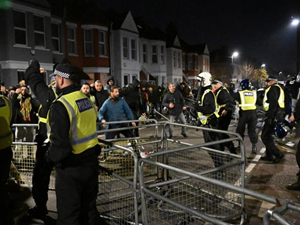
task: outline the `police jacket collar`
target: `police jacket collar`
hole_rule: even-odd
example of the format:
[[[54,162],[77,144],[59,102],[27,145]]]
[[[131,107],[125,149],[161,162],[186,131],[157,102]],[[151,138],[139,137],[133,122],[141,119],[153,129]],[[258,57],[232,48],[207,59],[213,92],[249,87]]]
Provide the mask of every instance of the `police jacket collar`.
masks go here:
[[[66,87],[60,90],[60,93],[56,93],[60,95],[65,95],[75,91],[81,90],[80,89],[76,84],[72,84],[72,85]]]

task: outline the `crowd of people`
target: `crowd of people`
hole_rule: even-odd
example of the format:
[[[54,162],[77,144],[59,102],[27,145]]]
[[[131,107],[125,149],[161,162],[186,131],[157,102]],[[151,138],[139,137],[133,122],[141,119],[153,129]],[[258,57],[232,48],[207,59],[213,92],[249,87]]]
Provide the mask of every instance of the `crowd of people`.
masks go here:
[[[237,104],[239,108],[239,119],[236,132],[243,138],[246,127],[252,144],[252,154],[256,154],[258,138],[255,130],[257,122],[256,109],[261,106],[266,113],[264,126],[262,130],[262,140],[266,148],[266,156],[261,159],[279,164],[285,156],[274,143],[274,134],[286,133],[285,127],[286,117],[290,121],[300,121],[300,103],[293,104],[292,81],[286,85],[282,85],[275,77],[269,76],[266,81],[267,86],[262,96],[254,89],[247,78],[240,83],[241,90],[233,91],[233,87],[227,88],[220,78],[212,80],[212,75],[207,72],[200,73],[197,77],[197,87],[193,91],[187,82],[182,82],[177,84],[169,83],[167,87],[143,83],[135,79],[132,83],[121,88],[117,86],[113,77],[109,76],[104,83],[98,79],[93,84],[85,83],[80,86],[81,80],[85,80],[89,77],[76,67],[69,64],[59,64],[50,76],[51,84],[46,85],[40,73],[40,66],[38,61],[32,61],[25,72],[25,80],[7,89],[1,84],[0,118],[1,126],[6,128],[0,131],[1,189],[6,195],[1,195],[4,205],[8,200],[5,184],[8,176],[8,163],[12,158],[11,144],[13,139],[17,142],[37,142],[37,149],[33,174],[33,183],[32,194],[36,205],[29,210],[29,216],[44,220],[47,214],[48,188],[52,169],[56,165],[56,190],[58,215],[57,224],[81,224],[80,221],[89,221],[89,224],[105,224],[98,215],[95,203],[98,189],[98,163],[97,158],[101,151],[98,141],[97,129],[114,129],[113,132],[106,132],[105,139],[113,139],[121,134],[127,137],[139,137],[139,131],[136,120],[143,116],[158,119],[163,116],[163,111],[167,110],[170,123],[177,122],[184,124],[194,119],[198,122],[197,126],[227,131]],[[205,129],[203,133],[205,143],[229,138],[227,134],[222,134]],[[216,144],[212,147],[223,152],[226,147],[231,154],[238,154],[238,147],[230,141],[222,144]],[[17,163],[25,157],[23,152],[15,148],[13,163]],[[215,167],[222,166],[225,162],[219,157],[211,155]],[[300,178],[296,183],[290,185],[286,188],[293,190],[300,190]],[[6,218],[6,224],[12,224],[11,214],[7,213],[1,218]],[[170,124],[168,138],[174,138],[174,127]],[[186,127],[182,125],[181,134],[184,138],[188,137]],[[298,144],[297,161],[300,166],[300,144]],[[28,150],[26,156],[33,159],[33,152]],[[25,126],[25,124],[38,124],[36,132],[33,126]],[[24,124],[15,128],[11,128],[11,124]],[[133,129],[115,129],[129,126]],[[4,206],[0,213],[7,211]],[[130,120],[122,124],[117,122]]]

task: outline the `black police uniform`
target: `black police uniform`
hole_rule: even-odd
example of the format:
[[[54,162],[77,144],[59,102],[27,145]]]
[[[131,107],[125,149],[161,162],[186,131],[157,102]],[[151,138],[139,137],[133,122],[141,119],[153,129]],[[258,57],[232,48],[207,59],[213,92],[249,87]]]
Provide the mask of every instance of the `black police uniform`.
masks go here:
[[[300,139],[297,146],[296,159],[299,170],[297,174],[297,178],[298,177],[296,182],[287,186],[287,189],[292,190],[296,190],[300,191]],[[299,123],[300,119],[300,101],[298,100],[296,104],[295,110],[294,113],[295,121]]]
[[[278,86],[272,85],[270,89],[267,94],[267,101],[269,104],[269,108],[267,112],[266,113],[265,123],[262,131],[261,138],[263,142],[266,147],[266,156],[261,158],[263,159],[261,160],[272,161],[277,164],[284,156],[284,155],[277,147],[274,142],[272,135],[274,134],[274,129],[277,121],[279,123],[283,122],[285,109],[283,107],[283,109],[279,107],[278,101],[280,94],[280,89]]]
[[[53,164],[47,162],[44,158],[44,156],[49,146],[49,143],[44,143],[47,138],[47,124],[39,121],[39,125],[35,141],[37,142],[37,146],[35,166],[33,171],[32,184],[33,184],[32,191],[32,195],[35,201],[36,205],[35,207],[29,210],[29,214],[33,217],[42,219],[47,213],[48,188],[49,186],[51,172],[53,168]],[[39,117],[47,118],[47,114],[51,104],[55,99],[55,94],[52,88],[49,88],[45,83],[43,77],[40,73],[40,65],[36,60],[31,62],[31,63],[25,72],[25,81],[30,87],[32,91],[42,106],[39,111]]]
[[[230,124],[232,116],[232,113],[234,109],[235,104],[234,100],[228,91],[222,86],[214,92],[217,98],[217,105],[222,106],[219,110],[218,114],[220,115],[218,122],[218,129],[227,131]],[[236,150],[232,141],[221,144],[222,151],[224,151],[225,146],[228,148],[231,153],[236,154],[237,154]],[[226,134],[222,134],[222,139],[226,139],[230,137]],[[223,110],[227,110],[227,114],[221,117]]]
[[[213,93],[214,92],[208,92],[204,97],[202,106],[198,104],[197,103],[195,107],[197,111],[202,113],[204,115],[209,115],[215,112],[216,110],[215,97]],[[215,132],[207,131],[203,130],[203,134],[205,142],[206,143],[214,141],[220,140],[220,136],[219,134]],[[207,124],[203,125],[205,127],[216,129],[218,128],[218,118],[214,115],[213,115],[207,119]],[[210,154],[213,160],[215,167],[218,167],[224,165],[224,163],[221,157],[214,154]],[[200,96],[202,96],[206,89],[211,89],[211,86],[206,86],[208,87],[203,87],[201,91]],[[213,148],[218,150],[222,150],[219,144],[216,144],[211,146]]]
[[[100,217],[95,204],[98,191],[98,161],[97,157],[101,150],[99,145],[90,148],[79,154],[73,154],[72,152],[73,148],[69,140],[70,120],[68,113],[64,105],[59,101],[54,101],[50,108],[49,115],[49,120],[51,127],[51,140],[49,148],[45,155],[46,159],[56,164],[56,182],[55,186],[56,190],[58,217],[57,224],[80,224],[79,219],[84,223],[95,225],[106,223],[100,221]],[[79,88],[75,85],[71,85],[60,90],[59,97],[79,90]]]

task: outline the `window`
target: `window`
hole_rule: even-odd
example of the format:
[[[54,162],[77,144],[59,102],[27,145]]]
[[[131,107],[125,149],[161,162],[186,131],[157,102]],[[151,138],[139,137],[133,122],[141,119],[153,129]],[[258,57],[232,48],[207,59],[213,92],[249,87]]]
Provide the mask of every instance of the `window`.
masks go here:
[[[45,29],[44,18],[39,16],[34,16],[34,34],[35,46],[44,47],[46,47],[45,42]]]
[[[153,46],[152,47],[152,63],[158,63],[157,50],[157,46],[155,45]]]
[[[186,56],[187,55],[183,54],[182,61],[182,69],[185,70],[185,60]]]
[[[51,24],[52,36],[52,48],[54,52],[60,52],[61,47],[60,42],[61,37],[60,26],[57,24]]]
[[[137,79],[137,74],[133,74],[132,77],[132,82]]]
[[[13,11],[14,25],[15,40],[15,44],[27,45],[27,36],[26,19],[26,14],[22,12],[17,11]]]
[[[99,48],[100,56],[106,56],[106,43],[105,32],[101,31],[99,31]]]
[[[25,71],[17,71],[18,81],[19,82],[23,80],[25,80]]]
[[[147,45],[145,44],[143,44],[143,62],[146,63],[148,62],[147,55]]]
[[[128,84],[129,84],[129,76],[130,75],[126,74],[124,76],[124,86]]]
[[[178,52],[178,68],[181,68],[181,54],[182,53]]]
[[[193,68],[193,59],[192,55],[188,55],[188,70],[192,70]]]
[[[91,30],[84,30],[84,43],[85,55],[88,56],[93,56],[94,52],[93,51],[93,31]]]
[[[177,53],[175,52],[173,52],[173,58],[174,68],[178,67],[177,66],[177,60],[176,62],[177,58],[176,60],[177,56],[176,58]]]
[[[129,58],[128,53],[128,38],[123,37],[123,58],[128,59]]]
[[[164,46],[161,46],[161,63],[164,64],[165,63],[164,54]]]
[[[68,28],[68,52],[71,54],[75,54],[77,53],[76,46],[76,32],[75,28],[69,27]]]
[[[137,51],[136,44],[136,40],[133,40],[132,38],[131,43],[131,59],[136,60],[137,60]]]
[[[194,69],[197,70],[198,70],[198,56],[195,55],[194,58]]]

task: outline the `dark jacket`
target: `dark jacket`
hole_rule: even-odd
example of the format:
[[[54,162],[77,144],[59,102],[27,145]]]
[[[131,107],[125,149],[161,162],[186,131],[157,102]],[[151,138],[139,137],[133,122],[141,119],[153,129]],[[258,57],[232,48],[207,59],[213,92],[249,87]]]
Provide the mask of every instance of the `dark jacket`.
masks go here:
[[[212,92],[208,92],[210,93],[206,94],[203,100],[203,105],[201,106],[200,104],[196,104],[196,110],[204,115],[208,115],[214,113],[216,109],[215,104],[215,97],[213,93]],[[211,86],[206,87],[202,88],[200,95],[200,101],[202,100],[202,96],[205,90],[207,89],[211,89]]]
[[[140,91],[139,82],[138,80],[134,80],[132,84],[126,86],[122,89],[120,91],[120,97],[124,97],[125,100],[132,112],[135,119],[137,119],[141,114],[145,112],[144,107],[142,107],[142,97]]]
[[[54,89],[53,89],[45,84],[43,77],[40,73],[40,66],[38,62],[37,61],[33,61],[30,65],[25,72],[25,80],[27,84],[29,84],[30,87],[32,91],[42,106],[41,110],[39,111],[39,115],[44,118],[47,118],[48,111],[50,107],[50,106],[55,99]],[[42,136],[39,136],[39,141],[43,142],[47,137],[47,127],[45,123],[40,123],[38,133]]]
[[[298,100],[296,104],[296,106],[294,112],[295,121],[298,123],[300,120],[300,101]]]
[[[217,101],[218,105],[225,105],[225,107],[222,107],[220,110],[221,113],[223,110],[230,111],[232,112],[234,109],[235,102],[233,98],[230,93],[229,93],[222,87],[221,87],[215,91],[215,95],[217,96]]]
[[[184,100],[182,96],[179,91],[175,90],[174,94],[173,92],[172,94],[169,90],[164,97],[162,104],[163,106],[168,108],[169,112],[170,115],[177,116],[181,113],[182,113],[182,108],[184,105]],[[174,104],[174,106],[173,108],[169,108],[169,104],[172,103]]]
[[[100,147],[101,146],[97,145],[79,154],[73,154],[72,152],[73,148],[69,139],[70,121],[68,113],[64,105],[59,101],[55,101],[51,104],[49,115],[49,119],[51,130],[51,140],[49,148],[45,156],[47,160],[52,162],[61,164],[62,167],[69,167],[82,166],[86,162],[94,158],[96,154],[100,152]],[[62,89],[60,96],[79,90],[79,89],[76,85],[72,85]]]
[[[270,89],[267,94],[267,101],[269,104],[269,108],[267,112],[266,113],[266,117],[273,120],[274,119],[276,118],[278,121],[279,122],[283,120],[284,113],[285,109],[281,109],[279,106],[278,101],[280,94],[280,90],[278,86],[272,85]]]
[[[91,93],[94,97],[95,95],[96,105],[98,107],[98,111],[102,106],[103,104],[109,96],[108,92],[102,88],[101,91],[97,91],[96,89],[92,88],[91,89]]]
[[[111,79],[113,81],[113,85],[116,85],[114,78],[112,76],[108,76],[106,79],[106,86],[104,87],[104,91],[105,90],[109,93],[110,93],[110,89],[111,87],[108,83]]]

